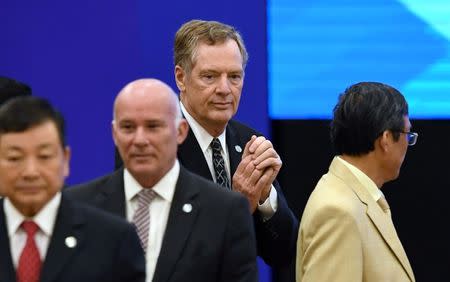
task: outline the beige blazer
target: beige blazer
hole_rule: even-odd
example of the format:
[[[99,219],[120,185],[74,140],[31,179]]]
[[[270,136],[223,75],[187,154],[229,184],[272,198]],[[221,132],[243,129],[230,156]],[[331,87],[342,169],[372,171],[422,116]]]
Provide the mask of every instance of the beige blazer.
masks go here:
[[[367,190],[357,179],[345,165],[335,158],[330,165],[329,172],[321,178],[310,197],[306,206],[301,220],[297,245],[296,282],[325,282],[329,281],[338,282],[354,282],[361,281],[368,282],[415,281],[414,275],[407,257],[395,229],[390,216],[383,211]]]

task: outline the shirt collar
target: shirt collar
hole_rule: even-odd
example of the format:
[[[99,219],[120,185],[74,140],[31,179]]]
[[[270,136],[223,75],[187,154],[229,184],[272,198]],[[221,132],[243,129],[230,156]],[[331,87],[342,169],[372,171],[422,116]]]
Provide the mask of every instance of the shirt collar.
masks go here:
[[[159,196],[170,203],[172,202],[173,197],[180,170],[179,160],[175,160],[175,162],[172,168],[152,187],[146,187],[153,189],[154,192]],[[127,202],[132,200],[143,188],[130,173],[127,169],[124,169],[124,176],[125,196]]]
[[[46,236],[51,236],[52,234],[58,211],[61,201],[61,193],[59,192],[33,217],[29,219],[32,220],[38,225],[40,230],[45,233]],[[27,218],[20,213],[14,206],[8,198],[5,198],[4,203],[4,210],[8,228],[8,232],[10,237],[15,234],[22,223]]]
[[[346,161],[340,157],[339,156],[336,158],[340,161],[353,173],[360,183],[362,183],[373,199],[376,201],[382,196],[382,192],[381,191],[370,177],[369,177],[363,172],[355,166]]]
[[[194,134],[200,146],[203,153],[207,152],[206,151],[210,146],[210,144],[214,137],[209,134],[188,112],[180,100],[180,107],[182,112]],[[226,127],[225,130],[217,137],[220,141],[223,149],[225,153],[226,151],[225,147],[226,141]]]

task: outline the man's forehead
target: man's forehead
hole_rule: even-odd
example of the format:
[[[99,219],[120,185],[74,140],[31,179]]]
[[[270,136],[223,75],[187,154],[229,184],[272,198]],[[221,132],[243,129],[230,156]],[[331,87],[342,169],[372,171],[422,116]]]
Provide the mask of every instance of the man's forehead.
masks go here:
[[[18,143],[13,143],[1,142],[0,140],[0,146],[7,150],[18,151],[24,150],[27,147],[33,147],[37,149],[44,149],[53,148],[58,145],[53,142],[44,142],[33,144],[27,144],[30,146],[24,146],[24,144]]]
[[[154,115],[145,117],[139,118],[132,116],[123,115],[118,117],[117,120],[118,123],[132,123],[141,124],[139,123],[145,124],[158,122],[162,122],[164,121],[166,116],[161,115],[161,116]]]
[[[4,145],[20,147],[36,147],[59,145],[60,141],[58,131],[55,124],[49,121],[44,123],[19,132],[8,132],[0,134],[0,144]]]
[[[237,65],[241,65],[239,66],[242,67],[243,60],[241,52],[235,40],[230,39],[225,41],[213,44],[209,44],[205,42],[200,42],[197,46],[193,53],[192,62],[192,68],[196,65],[200,59],[208,55],[222,56],[223,49],[217,55],[216,52],[219,48],[234,48],[235,53],[237,61]],[[213,61],[207,60],[208,63],[213,63]],[[229,64],[233,61],[228,61]]]

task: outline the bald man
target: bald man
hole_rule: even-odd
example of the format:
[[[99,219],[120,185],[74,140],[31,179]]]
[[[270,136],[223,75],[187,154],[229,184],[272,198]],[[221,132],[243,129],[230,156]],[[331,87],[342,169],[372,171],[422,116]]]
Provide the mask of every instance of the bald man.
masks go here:
[[[178,163],[177,156],[177,147],[185,140],[188,130],[188,124],[182,117],[177,96],[169,86],[159,80],[151,79],[141,79],[127,84],[116,98],[114,104],[114,117],[112,123],[113,138],[124,164],[124,168],[90,182],[66,189],[66,193],[70,196],[122,217],[135,224],[146,256],[147,281],[257,281],[256,254],[256,244],[249,204],[245,197],[238,193],[225,190],[215,184],[189,172]]]

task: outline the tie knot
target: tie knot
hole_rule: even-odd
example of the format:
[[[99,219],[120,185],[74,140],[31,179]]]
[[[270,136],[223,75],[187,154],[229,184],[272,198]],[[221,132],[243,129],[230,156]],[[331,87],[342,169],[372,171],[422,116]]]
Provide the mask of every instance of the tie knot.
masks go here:
[[[32,237],[35,235],[39,228],[37,224],[33,221],[29,220],[24,220],[21,225],[22,229],[26,232],[27,236],[31,236]]]
[[[381,195],[381,196],[377,201],[377,202],[384,212],[388,212],[390,209],[390,208],[384,196],[385,195]]]
[[[213,138],[212,142],[211,140],[211,145],[210,145],[213,151],[213,153],[220,153],[222,148],[220,140],[217,138]]]
[[[138,196],[138,201],[140,206],[143,205],[149,205],[152,200],[156,197],[156,194],[153,189],[148,188],[144,188],[137,194]]]

